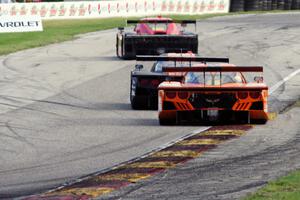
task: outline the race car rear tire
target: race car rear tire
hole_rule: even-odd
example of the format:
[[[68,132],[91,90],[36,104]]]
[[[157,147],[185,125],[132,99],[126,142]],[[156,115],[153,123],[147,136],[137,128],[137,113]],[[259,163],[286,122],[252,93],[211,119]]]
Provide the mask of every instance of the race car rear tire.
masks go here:
[[[131,97],[131,105],[132,109],[137,110],[142,110],[147,108],[147,102],[143,101],[138,98],[134,97]]]

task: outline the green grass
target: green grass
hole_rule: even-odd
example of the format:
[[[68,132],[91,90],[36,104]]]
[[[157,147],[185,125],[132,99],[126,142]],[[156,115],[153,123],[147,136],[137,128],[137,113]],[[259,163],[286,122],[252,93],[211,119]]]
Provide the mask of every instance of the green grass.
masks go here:
[[[90,32],[107,29],[113,28],[124,24],[124,20],[121,18],[113,18],[109,19],[100,19],[78,20],[59,20],[43,21],[44,31],[42,32],[37,32],[15,33],[4,33],[0,34],[0,55],[6,54],[20,50],[34,47],[43,46],[48,44],[60,42],[73,39],[75,35]]]
[[[281,178],[276,181],[272,182],[271,182],[265,187],[259,190],[259,191],[252,195],[245,198],[244,200],[299,200],[300,198],[300,170],[297,171],[292,173],[287,176]]]
[[[300,100],[299,100],[295,103],[295,107],[300,107]]]
[[[125,26],[125,18],[109,18],[107,19],[101,19],[69,20],[47,20],[43,21],[44,31],[42,32],[11,33],[0,33],[0,55],[3,55],[25,49],[42,46],[49,44],[56,43],[68,40],[72,40],[76,35],[84,33],[110,29],[120,26]],[[243,12],[224,14],[193,15],[172,15],[168,17],[180,20],[181,19],[205,19],[217,16],[234,15],[239,14],[243,14],[247,13],[254,14],[281,12],[283,11],[258,11],[254,12]]]

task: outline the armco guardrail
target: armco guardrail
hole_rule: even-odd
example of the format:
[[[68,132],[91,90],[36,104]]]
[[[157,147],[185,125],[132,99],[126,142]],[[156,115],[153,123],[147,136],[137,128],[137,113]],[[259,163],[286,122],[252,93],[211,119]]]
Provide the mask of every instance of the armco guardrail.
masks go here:
[[[117,17],[143,16],[147,15],[182,14],[199,14],[222,13],[229,13],[230,0],[116,0],[114,1],[92,1],[70,2],[35,3],[22,3],[0,4],[0,16],[13,16],[36,15],[40,15],[44,19],[61,19],[84,18],[94,18]]]
[[[231,12],[248,11],[255,11],[274,10],[296,10],[300,9],[300,0],[231,0],[231,4],[230,9]]]

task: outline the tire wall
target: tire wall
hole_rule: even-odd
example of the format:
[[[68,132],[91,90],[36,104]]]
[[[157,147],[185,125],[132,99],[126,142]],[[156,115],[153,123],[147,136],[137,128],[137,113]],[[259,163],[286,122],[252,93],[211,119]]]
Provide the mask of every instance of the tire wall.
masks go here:
[[[230,11],[231,12],[251,11],[258,11],[277,10],[300,10],[300,0],[231,0]]]

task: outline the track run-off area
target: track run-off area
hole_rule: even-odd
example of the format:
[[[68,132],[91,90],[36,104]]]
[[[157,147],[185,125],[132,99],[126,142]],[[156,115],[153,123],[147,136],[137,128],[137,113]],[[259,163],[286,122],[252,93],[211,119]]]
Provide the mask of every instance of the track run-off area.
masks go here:
[[[80,180],[95,173],[106,172],[120,165],[138,158],[151,159],[143,156],[180,140],[182,145],[189,145],[202,137],[200,131],[215,131],[216,127],[190,126],[158,126],[157,111],[136,111],[131,109],[129,99],[129,91],[130,73],[136,62],[119,60],[115,55],[115,37],[117,29],[80,35],[76,40],[27,50],[0,57],[0,68],[1,72],[0,91],[0,199],[8,199],[43,193]],[[237,199],[262,186],[269,181],[292,170],[300,168],[300,108],[291,106],[300,98],[300,13],[287,13],[283,14],[267,14],[218,17],[197,22],[197,31],[199,35],[199,52],[201,56],[214,57],[229,57],[232,64],[240,65],[264,65],[264,78],[270,89],[269,110],[278,113],[278,117],[264,125],[238,128],[246,132],[239,134],[230,127],[233,132],[227,132],[228,138],[234,139],[218,143],[216,147],[206,149],[198,155],[189,154],[193,159],[173,165],[177,160],[168,161],[172,167],[163,165],[168,169],[151,177],[147,172],[141,181],[135,182],[112,192],[96,197],[107,199]],[[206,136],[207,145],[216,145],[213,141],[217,136]],[[185,139],[189,134],[196,138]],[[218,132],[209,132],[214,135]],[[151,168],[146,166],[139,168]]]

